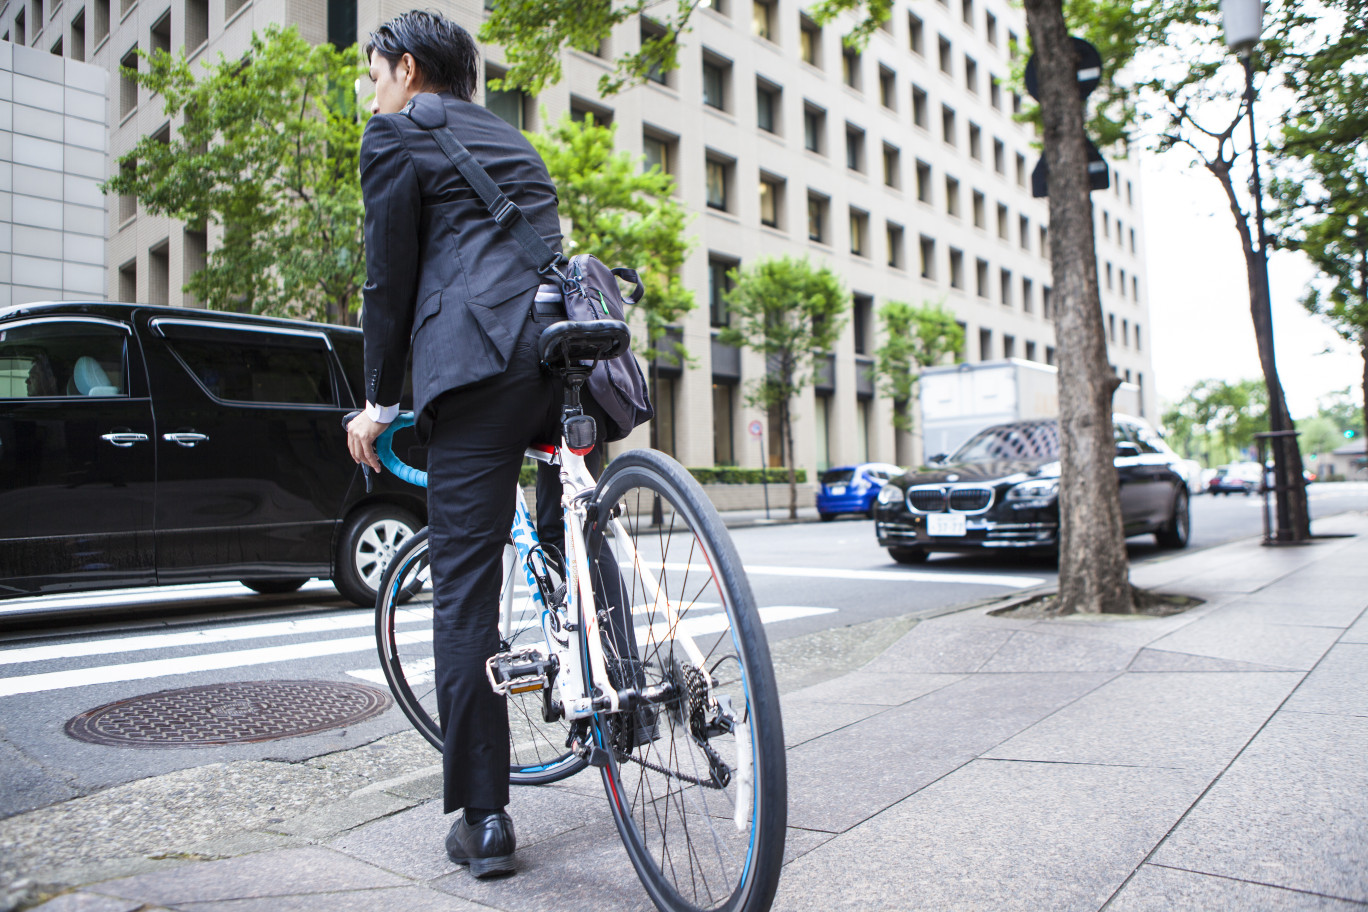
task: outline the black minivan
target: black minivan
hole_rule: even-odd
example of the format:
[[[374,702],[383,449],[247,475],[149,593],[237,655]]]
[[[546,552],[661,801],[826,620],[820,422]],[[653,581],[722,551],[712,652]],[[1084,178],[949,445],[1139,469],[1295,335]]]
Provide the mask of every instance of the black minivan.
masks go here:
[[[261,593],[291,592],[312,577],[331,579],[341,594],[360,605],[371,606],[388,558],[426,519],[425,493],[386,474],[375,477],[371,493],[347,452],[340,416],[363,403],[363,342],[358,329],[213,311],[106,303],[41,303],[0,308],[0,598],[102,588],[236,580]],[[396,440],[396,451],[411,464],[424,462],[410,430]]]

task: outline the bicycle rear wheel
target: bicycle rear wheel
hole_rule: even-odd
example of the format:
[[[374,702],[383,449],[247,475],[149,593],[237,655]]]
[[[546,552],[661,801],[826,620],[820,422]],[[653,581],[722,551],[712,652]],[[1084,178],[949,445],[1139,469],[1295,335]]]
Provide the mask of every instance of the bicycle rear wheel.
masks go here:
[[[770,908],[782,863],[787,817],[786,766],[779,701],[764,629],[740,560],[716,511],[688,472],[670,457],[652,450],[635,450],[615,458],[596,486],[596,510],[585,532],[596,594],[619,592],[618,606],[599,611],[612,686],[662,689],[666,696],[648,708],[596,716],[596,738],[610,757],[602,773],[617,827],[641,880],[658,908],[672,912],[698,909],[756,912]],[[631,606],[631,624],[625,622],[621,601]]]
[[[427,528],[415,534],[389,565],[377,599],[376,632],[380,663],[398,705],[420,734],[440,751],[443,744],[437,701],[432,631],[433,615]],[[510,734],[510,783],[532,785],[556,781],[581,770],[586,762],[566,748],[568,728],[563,719],[549,724],[543,720],[541,694],[537,692],[508,698]],[[543,644],[539,610],[527,590],[520,563],[510,544],[513,560],[505,560],[504,591],[513,590],[512,610],[502,634],[513,650]]]

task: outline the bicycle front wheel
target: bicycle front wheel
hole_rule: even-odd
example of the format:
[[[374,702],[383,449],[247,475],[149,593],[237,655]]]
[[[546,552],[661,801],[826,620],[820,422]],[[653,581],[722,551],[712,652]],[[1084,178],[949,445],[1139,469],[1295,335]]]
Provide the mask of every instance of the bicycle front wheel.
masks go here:
[[[419,733],[440,751],[443,744],[435,676],[432,629],[433,619],[432,589],[428,553],[428,529],[416,533],[390,563],[377,598],[376,633],[380,661],[395,701]],[[534,785],[557,781],[583,769],[585,761],[567,749],[568,728],[564,721],[544,722],[540,691],[508,698],[510,738],[510,783]],[[501,638],[515,650],[543,643],[539,611],[526,586],[515,549],[508,545],[500,604],[510,606],[501,618]]]
[[[675,460],[654,450],[635,450],[615,458],[599,481],[586,537],[598,607],[611,687],[657,694],[646,707],[596,716],[596,738],[609,756],[602,776],[619,832],[648,894],[660,909],[762,912],[772,903],[781,867],[787,816],[786,765],[778,695],[765,634],[741,561],[718,515],[694,479]]]

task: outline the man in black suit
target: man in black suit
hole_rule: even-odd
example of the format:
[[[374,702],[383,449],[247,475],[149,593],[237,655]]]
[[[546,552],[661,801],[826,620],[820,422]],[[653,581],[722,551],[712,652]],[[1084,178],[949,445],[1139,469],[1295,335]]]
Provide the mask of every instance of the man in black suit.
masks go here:
[[[484,673],[485,660],[499,650],[498,613],[502,550],[514,517],[513,492],[526,446],[559,438],[560,399],[557,385],[540,367],[536,346],[541,330],[565,314],[559,302],[536,303],[540,277],[513,235],[499,226],[438,146],[430,131],[448,126],[554,250],[561,249],[556,193],[543,161],[521,133],[473,101],[479,52],[467,31],[436,14],[414,11],[392,19],[370,35],[366,48],[376,92],[360,155],[367,265],[362,323],[365,335],[366,409],[348,428],[352,458],[380,470],[373,443],[397,412],[408,356],[412,357],[413,390],[419,437],[428,443],[430,550],[434,597],[434,641],[440,714],[444,729],[445,813],[464,810],[447,837],[447,854],[479,876],[512,872],[515,842],[508,804],[509,737],[505,699],[492,692]]]

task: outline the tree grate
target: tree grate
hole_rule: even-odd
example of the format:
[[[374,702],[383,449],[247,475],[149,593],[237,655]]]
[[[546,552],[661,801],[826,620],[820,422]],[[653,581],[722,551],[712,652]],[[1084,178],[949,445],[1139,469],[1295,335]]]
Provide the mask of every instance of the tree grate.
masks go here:
[[[324,681],[259,681],[216,684],[162,691],[110,703],[78,715],[66,722],[65,732],[76,740],[108,746],[136,748],[193,748],[274,740],[310,734],[363,722],[387,710],[392,702],[388,692],[360,684]]]

